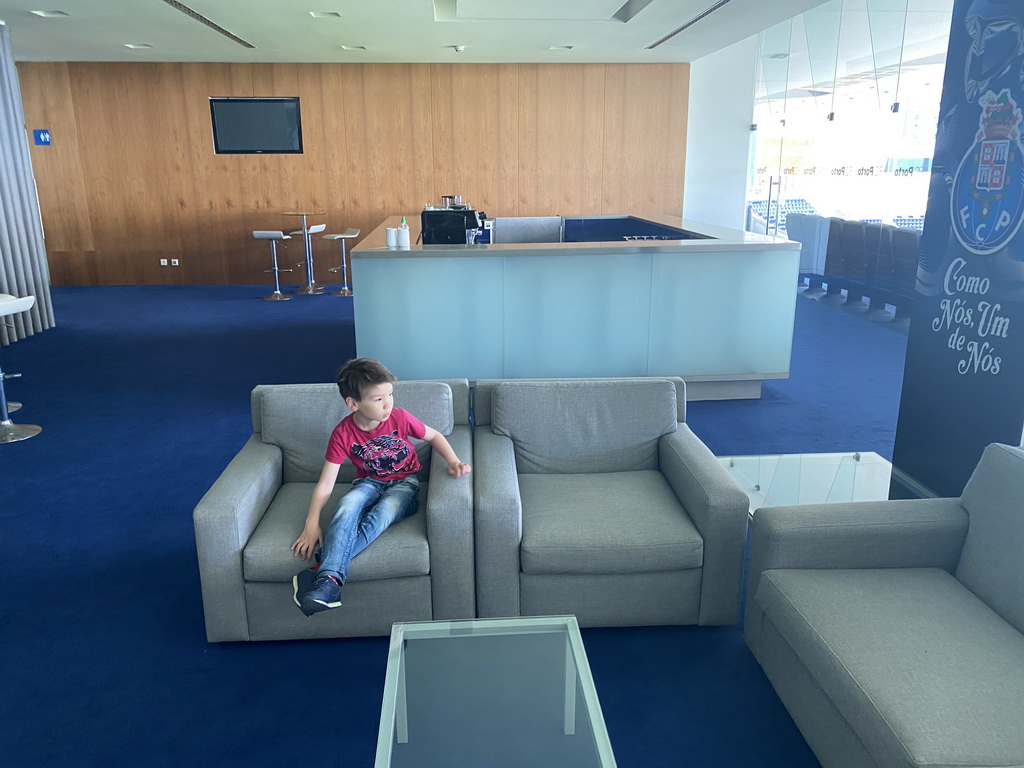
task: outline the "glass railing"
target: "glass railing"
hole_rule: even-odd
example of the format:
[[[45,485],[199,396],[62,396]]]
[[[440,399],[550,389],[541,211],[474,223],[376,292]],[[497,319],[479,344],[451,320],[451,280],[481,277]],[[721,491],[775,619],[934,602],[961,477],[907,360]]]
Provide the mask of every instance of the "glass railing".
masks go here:
[[[891,463],[876,453],[853,453],[801,454],[723,457],[718,459],[749,497],[751,513],[762,507],[888,499]]]

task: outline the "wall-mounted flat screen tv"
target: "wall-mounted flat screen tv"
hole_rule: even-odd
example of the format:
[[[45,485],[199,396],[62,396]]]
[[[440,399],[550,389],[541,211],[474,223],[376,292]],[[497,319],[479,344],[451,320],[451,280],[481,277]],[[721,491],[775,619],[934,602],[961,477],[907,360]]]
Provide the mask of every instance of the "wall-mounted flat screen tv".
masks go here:
[[[210,102],[215,152],[219,154],[279,154],[286,153],[301,154],[303,150],[299,97],[284,98],[210,98]]]

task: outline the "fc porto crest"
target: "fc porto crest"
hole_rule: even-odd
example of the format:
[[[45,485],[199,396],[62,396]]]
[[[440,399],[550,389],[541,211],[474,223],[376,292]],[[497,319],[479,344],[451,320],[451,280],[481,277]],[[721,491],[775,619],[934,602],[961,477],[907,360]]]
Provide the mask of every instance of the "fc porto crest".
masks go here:
[[[1021,110],[1011,96],[1009,89],[1003,89],[997,94],[989,90],[977,101],[981,110],[975,142],[963,158],[956,173],[951,198],[951,215],[955,236],[967,250],[978,255],[990,254],[1005,246],[1014,236],[1024,220],[1024,149],[1020,142]]]

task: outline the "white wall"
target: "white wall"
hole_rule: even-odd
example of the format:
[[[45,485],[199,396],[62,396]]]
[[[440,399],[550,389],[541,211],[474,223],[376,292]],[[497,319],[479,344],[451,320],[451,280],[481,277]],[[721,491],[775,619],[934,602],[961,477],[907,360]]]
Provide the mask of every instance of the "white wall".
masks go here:
[[[691,63],[683,211],[683,218],[743,230],[745,222],[745,203],[754,97],[757,39],[756,35]]]

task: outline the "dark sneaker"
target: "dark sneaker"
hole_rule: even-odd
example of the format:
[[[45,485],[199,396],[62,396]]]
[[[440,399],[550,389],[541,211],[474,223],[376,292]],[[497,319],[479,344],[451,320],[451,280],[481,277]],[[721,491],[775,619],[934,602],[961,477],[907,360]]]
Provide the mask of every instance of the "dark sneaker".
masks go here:
[[[316,562],[313,567],[293,576],[292,582],[293,588],[293,600],[297,606],[301,608],[301,596],[305,595],[311,588],[316,577],[316,573],[321,563],[321,554],[319,550],[314,553]]]
[[[301,598],[312,588],[316,575],[315,569],[307,569],[294,576],[292,580],[293,590],[293,600],[298,607],[302,608]]]
[[[341,587],[334,579],[326,575],[316,577],[311,587],[302,597],[300,605],[301,610],[308,616],[318,612],[341,606]]]

